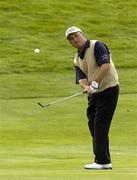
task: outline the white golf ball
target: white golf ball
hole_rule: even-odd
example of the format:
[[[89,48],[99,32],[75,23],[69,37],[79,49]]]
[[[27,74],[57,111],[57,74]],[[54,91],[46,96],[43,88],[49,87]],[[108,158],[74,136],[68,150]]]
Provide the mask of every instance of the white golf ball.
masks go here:
[[[33,51],[36,53],[40,53],[40,49],[37,48]]]

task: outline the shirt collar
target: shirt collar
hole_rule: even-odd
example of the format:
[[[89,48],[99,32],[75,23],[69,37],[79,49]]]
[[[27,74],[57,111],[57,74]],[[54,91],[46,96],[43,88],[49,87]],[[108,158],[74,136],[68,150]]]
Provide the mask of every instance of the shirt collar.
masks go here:
[[[84,59],[84,57],[86,49],[90,47],[90,40],[87,40],[85,44],[83,49],[81,50],[82,51],[78,50],[78,56],[82,59]]]

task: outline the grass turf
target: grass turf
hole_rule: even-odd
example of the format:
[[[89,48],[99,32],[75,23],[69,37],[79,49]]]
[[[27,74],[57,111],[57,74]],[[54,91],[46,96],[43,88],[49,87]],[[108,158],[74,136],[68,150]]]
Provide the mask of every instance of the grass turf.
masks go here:
[[[56,179],[88,179],[93,178],[98,180],[101,179],[123,179],[127,180],[131,178],[136,180],[137,176],[137,149],[136,144],[137,140],[135,135],[137,126],[136,123],[136,119],[134,116],[137,106],[136,99],[135,101],[136,95],[120,95],[118,108],[113,121],[110,133],[110,137],[111,143],[110,147],[113,164],[113,171],[88,171],[83,169],[84,164],[91,162],[93,158],[90,137],[87,126],[87,121],[85,115],[86,96],[76,98],[67,102],[62,102],[60,105],[52,106],[47,109],[41,109],[36,103],[36,99],[30,100],[2,100],[0,128],[1,136],[1,142],[0,157],[1,161],[0,168],[1,169],[0,174],[1,179]],[[48,101],[52,101],[54,98],[48,98]]]
[[[47,71],[49,72],[62,71],[72,69],[72,64],[71,59],[73,58],[75,50],[71,48],[65,39],[64,34],[67,27],[74,25],[76,25],[82,28],[88,38],[97,39],[101,40],[107,43],[113,55],[115,64],[119,67],[137,67],[137,63],[135,60],[136,55],[137,41],[136,37],[137,33],[136,0],[125,1],[115,0],[115,4],[113,0],[99,0],[95,1],[85,0],[83,4],[83,0],[75,1],[71,0],[67,1],[57,0],[59,1],[51,0],[30,0],[8,0],[4,1],[0,1],[0,32],[1,36],[0,41],[1,56],[0,67],[0,74],[35,72],[43,72]],[[38,56],[33,53],[34,48],[40,48],[41,52]]]

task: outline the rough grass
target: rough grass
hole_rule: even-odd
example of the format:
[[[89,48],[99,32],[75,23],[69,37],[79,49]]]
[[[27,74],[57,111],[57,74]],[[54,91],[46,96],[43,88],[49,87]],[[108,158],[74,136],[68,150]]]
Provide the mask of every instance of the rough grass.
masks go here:
[[[101,1],[103,0],[93,1],[87,0],[83,2],[82,0],[78,1],[65,1],[57,0],[59,1],[51,0],[42,0],[38,1],[34,0],[27,0],[23,1],[17,0],[8,0],[4,1],[0,1],[0,47],[1,51],[0,62],[1,63],[0,70],[1,74],[15,73],[51,71],[64,71],[70,69],[72,70],[72,59],[74,55],[74,50],[70,47],[65,39],[64,34],[66,28],[72,25],[80,26],[83,30],[88,38],[99,39],[106,42],[109,46],[112,52],[114,61],[117,67],[137,67],[137,63],[135,59],[136,55],[137,41],[136,37],[137,33],[137,29],[136,22],[137,22],[136,11],[137,7],[136,0],[125,1],[116,0],[115,3],[111,0]],[[33,51],[37,47],[41,49],[41,53],[36,56]]]

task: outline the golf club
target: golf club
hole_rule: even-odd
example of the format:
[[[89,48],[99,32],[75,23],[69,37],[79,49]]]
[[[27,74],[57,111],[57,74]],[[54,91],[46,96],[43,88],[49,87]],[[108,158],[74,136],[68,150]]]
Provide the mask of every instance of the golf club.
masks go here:
[[[56,101],[46,104],[41,104],[39,101],[38,104],[39,105],[44,108],[45,108],[54,104],[67,100],[80,95],[84,93],[87,93],[85,92],[81,92],[70,96]]]

